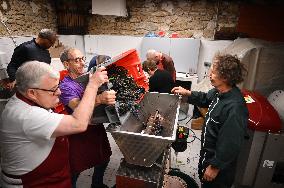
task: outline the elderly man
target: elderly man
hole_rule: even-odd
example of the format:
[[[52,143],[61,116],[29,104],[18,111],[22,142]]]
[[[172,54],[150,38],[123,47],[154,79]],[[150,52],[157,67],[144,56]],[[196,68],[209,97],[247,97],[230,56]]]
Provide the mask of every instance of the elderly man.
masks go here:
[[[35,60],[49,64],[51,63],[51,59],[50,54],[48,50],[51,46],[52,47],[57,39],[57,37],[56,33],[49,29],[42,29],[39,33],[37,37],[38,38],[33,39],[30,41],[24,42],[14,49],[14,52],[11,59],[10,63],[8,64],[7,71],[9,78],[10,83],[6,86],[10,89],[14,87],[15,81],[15,77],[17,69],[25,62]]]
[[[163,70],[164,70],[168,71],[171,75],[175,83],[176,77],[176,71],[174,65],[173,59],[169,56],[168,55],[157,51],[152,49],[151,49],[149,50],[148,50],[146,55],[147,59],[147,60],[151,61],[155,61],[157,64],[158,69]]]
[[[181,87],[177,87],[173,88],[172,92],[188,96],[188,102],[195,105],[203,107],[209,107],[208,111],[205,118],[205,124],[203,127],[201,139],[202,141],[200,153],[199,168],[199,175],[203,188],[230,188],[234,180],[238,154],[239,154],[241,146],[247,133],[248,112],[242,93],[236,85],[237,84],[242,82],[244,74],[246,71],[243,65],[235,56],[217,54],[213,60],[210,76],[211,83],[214,88],[207,93],[192,91],[187,90]]]
[[[61,93],[59,86],[59,74],[51,68],[48,64],[36,61],[26,62],[26,63],[19,68],[16,74],[17,86],[17,92],[7,103],[1,117],[0,132],[1,156],[1,163],[2,175],[1,173],[2,186],[6,188],[15,187],[27,187],[31,188],[36,187],[61,188],[71,187],[70,167],[69,162],[68,139],[64,136],[82,132],[87,129],[89,121],[94,109],[98,88],[104,83],[109,81],[104,67],[97,70],[94,74],[89,76],[89,82],[79,105],[74,111],[72,115],[66,115],[53,113],[50,109],[56,106],[59,101],[58,97]]]
[[[86,132],[74,135],[69,136],[70,148],[70,161],[72,180],[72,187],[75,188],[77,179],[80,173],[85,170],[94,167],[94,172],[92,178],[92,187],[106,187],[103,183],[103,178],[105,170],[109,162],[111,154],[111,150],[110,146],[105,129],[103,124],[98,124],[89,126]],[[84,73],[85,58],[80,50],[73,48],[65,49],[60,58],[65,67],[68,71],[68,75],[61,81],[60,86],[62,93],[60,97],[60,101],[65,105],[68,112],[71,113],[76,109],[81,102],[84,91],[84,87],[79,83],[74,80]],[[107,90],[98,95],[96,99],[96,106],[100,104],[106,104],[110,105],[115,104],[115,91],[111,90]]]

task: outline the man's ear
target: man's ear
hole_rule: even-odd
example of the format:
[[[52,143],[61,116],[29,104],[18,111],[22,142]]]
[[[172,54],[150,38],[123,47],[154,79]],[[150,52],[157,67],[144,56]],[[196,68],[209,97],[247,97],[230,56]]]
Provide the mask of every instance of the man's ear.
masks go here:
[[[64,66],[68,71],[69,65],[68,61],[64,61],[63,64]]]
[[[37,100],[36,94],[34,89],[28,89],[26,92],[26,96],[30,99],[34,100],[33,101]]]

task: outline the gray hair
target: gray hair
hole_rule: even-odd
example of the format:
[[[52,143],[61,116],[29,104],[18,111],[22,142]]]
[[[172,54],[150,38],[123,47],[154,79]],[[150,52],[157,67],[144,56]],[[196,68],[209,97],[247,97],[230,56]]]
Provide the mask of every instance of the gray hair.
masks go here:
[[[157,69],[157,65],[155,61],[151,60],[147,60],[143,62],[142,67],[145,72],[154,71]]]
[[[153,60],[155,58],[156,54],[156,50],[152,49],[151,49],[147,51],[146,56],[147,60]]]
[[[68,61],[70,57],[69,57],[71,52],[77,49],[73,48],[66,48],[68,49],[64,49],[64,50],[60,55],[60,59],[63,64],[64,61]]]
[[[45,29],[47,28],[43,29],[39,32],[38,37],[43,39],[47,39],[50,40],[56,37],[57,36],[55,32],[50,29]]]
[[[42,78],[43,76],[48,75],[52,78],[60,79],[59,78],[59,72],[54,70],[49,64],[43,62],[35,61],[27,61],[21,66],[19,68],[16,73],[16,82],[17,90],[22,93],[24,93],[30,88],[35,88],[40,87]]]

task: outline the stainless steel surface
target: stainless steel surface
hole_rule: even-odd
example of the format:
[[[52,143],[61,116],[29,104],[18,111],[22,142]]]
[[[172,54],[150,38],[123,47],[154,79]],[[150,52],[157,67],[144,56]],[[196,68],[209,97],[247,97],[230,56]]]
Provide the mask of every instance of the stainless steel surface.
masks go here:
[[[131,112],[126,116],[120,127],[115,127],[114,129],[110,130],[112,135],[123,155],[127,163],[148,167],[152,166],[157,159],[165,149],[175,140],[176,136],[176,132],[179,112],[180,102],[180,97],[176,95],[165,94],[155,93],[146,93],[144,97],[140,103],[139,103],[141,107],[138,112],[138,116],[134,116]],[[155,114],[156,110],[166,119],[161,122],[163,126],[163,130],[161,136],[150,135],[141,133],[143,129],[143,122],[146,122],[148,117],[153,114]]]
[[[240,153],[238,161],[238,166],[235,180],[238,185],[252,186],[254,181],[257,170],[258,164],[259,166],[259,161],[264,144],[266,138],[267,132],[263,132],[257,131],[248,130],[250,138],[247,140],[245,140],[245,144]]]
[[[258,170],[256,176],[255,182],[253,187],[256,188],[284,188],[284,180],[282,179],[281,178],[281,183],[277,181],[279,181],[281,177],[283,178],[284,149],[284,134],[276,134],[268,133],[268,135],[262,154],[260,161]],[[277,178],[273,177],[273,175],[275,175],[276,166],[281,164],[279,163],[282,163],[282,169],[281,176],[279,173]]]
[[[150,182],[154,183],[157,187],[162,187],[163,183],[163,179],[165,172],[166,164],[169,159],[170,149],[166,148],[158,158],[154,165],[151,167],[144,167],[131,164],[127,163],[123,158],[122,160],[119,167],[116,175],[124,177],[129,179],[138,180],[146,182]]]
[[[247,188],[284,188],[284,184],[282,179],[282,183],[276,182],[284,176],[282,171],[279,175],[279,171],[275,171],[277,164],[283,171],[284,159],[284,135],[279,133],[280,134],[274,134],[266,132],[254,131],[250,130],[250,139],[246,141],[245,146],[240,153],[235,181],[235,187],[240,188],[246,187]]]

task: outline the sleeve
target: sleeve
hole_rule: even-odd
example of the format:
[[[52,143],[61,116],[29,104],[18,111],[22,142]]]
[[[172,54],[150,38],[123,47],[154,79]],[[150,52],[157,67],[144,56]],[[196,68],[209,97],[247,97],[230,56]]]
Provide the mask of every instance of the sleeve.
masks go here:
[[[28,137],[32,139],[39,140],[43,139],[47,140],[51,139],[51,137],[54,131],[57,127],[64,116],[63,114],[59,114],[50,112],[45,109],[36,106],[32,108],[32,109],[26,117],[28,117],[28,118],[24,120],[24,124],[23,128],[25,133]]]
[[[209,164],[220,169],[223,169],[229,165],[234,161],[236,160],[241,148],[242,143],[243,143],[246,132],[247,123],[248,119],[248,115],[242,105],[237,104],[227,111],[227,113],[222,114],[223,117],[227,117],[219,132],[217,141],[216,146],[216,151],[215,156],[211,159],[209,160]]]
[[[169,56],[165,56],[164,60],[162,62],[164,69],[168,71],[171,75],[175,82],[176,78],[176,68],[175,70],[173,59]]]
[[[210,104],[213,99],[213,98],[216,94],[216,93],[215,89],[212,89],[207,93],[195,91],[191,91],[191,95],[188,98],[188,103],[199,106],[199,107],[208,108]]]
[[[23,45],[19,45],[21,46],[16,47],[13,54],[10,62],[7,67],[7,72],[10,81],[14,81],[15,79],[16,72],[19,67],[26,61],[27,61],[27,51],[25,46]]]
[[[63,83],[64,84],[60,84],[61,95],[59,97],[61,102],[66,106],[68,106],[68,105],[71,100],[76,98],[81,99],[81,97],[76,90],[75,90],[68,85]]]

